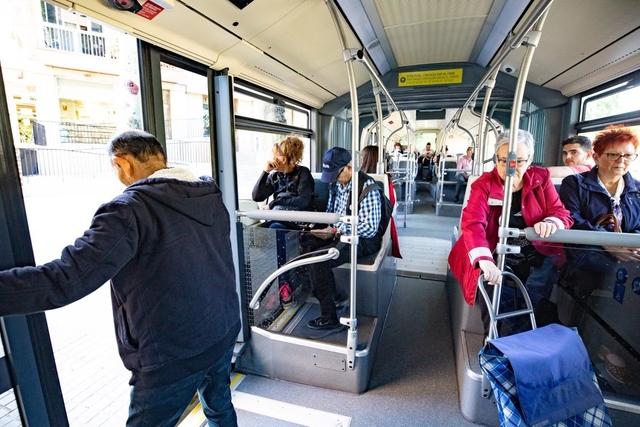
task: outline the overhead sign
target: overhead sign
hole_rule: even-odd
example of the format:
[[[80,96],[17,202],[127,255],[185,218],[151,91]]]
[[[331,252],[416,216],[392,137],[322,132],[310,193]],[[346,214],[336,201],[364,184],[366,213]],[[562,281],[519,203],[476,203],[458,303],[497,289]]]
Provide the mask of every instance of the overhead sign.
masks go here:
[[[431,85],[454,84],[462,83],[463,68],[458,68],[456,69],[450,69],[426,71],[404,72],[398,74],[398,86],[422,86]]]

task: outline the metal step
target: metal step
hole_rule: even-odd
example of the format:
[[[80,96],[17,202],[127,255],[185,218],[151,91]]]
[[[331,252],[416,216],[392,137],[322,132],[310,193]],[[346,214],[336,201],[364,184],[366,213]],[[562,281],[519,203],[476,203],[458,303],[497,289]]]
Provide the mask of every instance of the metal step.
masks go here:
[[[236,361],[236,370],[244,373],[260,375],[275,379],[280,379],[329,389],[360,393],[367,389],[372,371],[374,357],[381,332],[382,325],[378,321],[378,317],[358,316],[358,337],[354,369],[348,369],[346,348],[348,331],[346,327],[336,330],[313,330],[307,327],[307,322],[320,314],[320,306],[314,301],[310,300],[303,303],[279,332],[255,326],[251,327],[251,339],[245,351]],[[273,324],[280,323],[277,318]]]

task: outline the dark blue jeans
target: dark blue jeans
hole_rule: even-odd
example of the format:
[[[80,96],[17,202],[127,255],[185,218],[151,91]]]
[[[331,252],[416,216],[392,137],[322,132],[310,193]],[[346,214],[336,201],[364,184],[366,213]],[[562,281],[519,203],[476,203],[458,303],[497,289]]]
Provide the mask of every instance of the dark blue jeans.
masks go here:
[[[340,253],[337,259],[316,263],[309,265],[310,281],[313,287],[314,296],[319,300],[321,308],[321,314],[331,319],[337,319],[337,312],[334,300],[334,296],[336,296],[336,284],[334,275],[332,269],[346,263],[351,261],[351,245],[337,241],[325,240],[313,236],[309,236],[305,239],[301,237],[301,253],[307,253],[316,250],[336,247]],[[361,258],[379,251],[381,246],[381,237],[376,238],[360,238],[357,248],[357,259]]]
[[[211,367],[170,385],[154,389],[144,389],[132,387],[130,400],[129,415],[126,425],[130,427],[173,427],[177,422],[189,404],[196,391],[198,391],[201,404],[209,426],[216,427],[237,427],[237,420],[235,411],[231,401],[230,379],[231,363],[234,346],[231,346],[225,355]]]
[[[460,201],[461,197],[461,193],[463,193],[464,189],[466,189],[466,185],[468,180],[468,178],[461,174],[456,177],[455,196],[455,201]],[[462,194],[462,199],[463,197],[464,199],[464,194]]]
[[[279,268],[283,266],[287,261],[287,255],[286,240],[287,230],[291,227],[290,223],[270,222],[269,228],[276,230],[277,261],[277,267]],[[279,285],[282,285],[286,282],[288,282],[288,272],[286,272],[279,276]]]

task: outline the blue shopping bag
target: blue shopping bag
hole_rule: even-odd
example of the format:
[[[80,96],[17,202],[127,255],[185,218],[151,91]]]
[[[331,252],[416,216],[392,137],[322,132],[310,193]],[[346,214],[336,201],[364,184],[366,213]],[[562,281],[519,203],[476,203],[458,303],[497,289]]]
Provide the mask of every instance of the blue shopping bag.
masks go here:
[[[501,426],[520,426],[545,427],[553,425],[564,427],[585,426],[611,426],[611,420],[599,389],[596,377],[583,344],[576,332],[563,326],[554,324],[518,334],[491,340],[479,352],[479,361],[481,368],[490,381],[497,404]]]

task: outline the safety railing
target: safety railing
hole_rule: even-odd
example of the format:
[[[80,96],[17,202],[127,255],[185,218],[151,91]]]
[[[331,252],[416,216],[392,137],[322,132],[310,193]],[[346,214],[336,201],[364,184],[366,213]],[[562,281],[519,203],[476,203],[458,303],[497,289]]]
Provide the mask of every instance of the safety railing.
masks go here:
[[[42,41],[44,46],[49,49],[72,53],[76,53],[110,59],[118,59],[119,55],[119,44],[116,37],[108,37],[103,34],[74,29],[66,28],[58,25],[47,23],[42,23]]]

